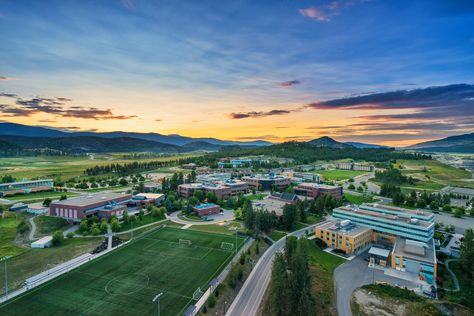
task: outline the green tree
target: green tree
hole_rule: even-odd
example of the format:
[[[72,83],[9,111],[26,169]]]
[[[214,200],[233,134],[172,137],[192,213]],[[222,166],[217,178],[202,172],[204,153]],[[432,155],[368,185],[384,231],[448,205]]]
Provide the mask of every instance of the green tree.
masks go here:
[[[471,283],[474,283],[474,233],[473,229],[467,229],[461,243],[460,252],[460,258],[462,266],[462,269],[468,278]]]
[[[102,219],[100,226],[100,230],[102,234],[108,233],[107,232],[108,225],[106,220],[104,219]]]
[[[52,202],[52,199],[48,198],[45,198],[42,204],[43,206],[48,207],[49,207]]]
[[[52,243],[54,246],[58,246],[61,245],[64,239],[64,236],[62,231],[55,231],[52,236]]]
[[[91,228],[91,234],[95,236],[99,235],[100,234],[100,230],[98,225],[97,223],[93,223],[92,227]]]
[[[88,224],[87,220],[83,219],[80,223],[78,228],[79,232],[84,234],[85,233],[88,231]]]
[[[114,218],[111,221],[111,230],[114,232],[118,232],[120,229],[120,225],[118,219]]]
[[[127,210],[125,210],[122,215],[122,219],[124,224],[128,225],[129,223],[129,215]]]

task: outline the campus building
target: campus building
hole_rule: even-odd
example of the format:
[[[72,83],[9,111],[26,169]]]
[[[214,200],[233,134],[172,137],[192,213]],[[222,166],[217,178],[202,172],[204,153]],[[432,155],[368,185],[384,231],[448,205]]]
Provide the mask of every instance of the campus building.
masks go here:
[[[345,170],[364,171],[369,172],[373,172],[375,169],[376,168],[372,165],[363,164],[350,162],[344,162],[342,163],[338,163],[336,166],[337,169]]]
[[[181,197],[186,198],[193,196],[196,191],[201,191],[205,194],[214,193],[218,199],[226,199],[231,196],[232,189],[226,186],[216,183],[188,183],[186,184],[182,184],[178,186],[178,192]]]
[[[252,165],[253,159],[232,159],[229,161],[219,161],[218,163],[218,167],[221,168],[230,167],[234,168],[247,167]]]
[[[51,203],[49,209],[49,214],[52,216],[62,217],[68,220],[74,221],[78,221],[96,216],[100,218],[109,218],[113,215],[120,217],[127,208],[127,204],[132,200],[132,195],[127,194],[109,193],[100,193],[98,194],[90,195],[74,198],[70,198],[66,200],[54,202]]]
[[[320,196],[329,195],[333,196],[337,199],[342,198],[343,188],[338,186],[333,186],[315,183],[300,183],[294,189],[294,193],[300,196],[304,196],[310,198],[316,198]]]
[[[333,210],[333,217],[342,220],[347,219],[356,224],[373,229],[375,233],[374,238],[374,242],[382,244],[388,244],[393,245],[398,237],[427,243],[430,242],[434,235],[434,214],[430,212],[419,210],[412,210],[376,204],[364,204],[359,206],[357,205],[343,206]]]
[[[52,179],[43,179],[39,180],[35,180],[15,182],[5,183],[0,184],[0,196],[9,196],[17,194],[34,193],[32,192],[48,191],[52,190],[54,183]]]
[[[329,221],[326,223],[317,227],[315,231],[315,237],[324,241],[328,247],[329,247],[343,251],[347,254],[353,254],[357,255],[369,247],[372,243],[372,229],[365,227],[356,225],[349,220],[343,220],[341,221]]]
[[[304,172],[294,172],[292,177],[302,182],[319,183],[320,181],[320,176],[319,174]]]
[[[194,207],[193,208],[194,213],[199,216],[205,216],[209,215],[218,214],[220,211],[220,206],[216,204],[211,203],[207,203],[205,204],[201,204]]]
[[[263,175],[259,174],[250,176],[246,176],[242,177],[242,181],[246,182],[249,186],[254,188],[258,190],[270,190],[275,189],[282,190],[287,188],[291,184],[291,180],[289,177],[276,175],[271,173]]]

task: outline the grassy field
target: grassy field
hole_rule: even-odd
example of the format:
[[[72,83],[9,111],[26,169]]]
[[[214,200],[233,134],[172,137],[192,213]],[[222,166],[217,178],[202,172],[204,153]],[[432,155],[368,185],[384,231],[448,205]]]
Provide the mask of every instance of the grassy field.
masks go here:
[[[36,236],[48,235],[53,233],[54,231],[67,229],[70,225],[68,223],[64,218],[48,216],[39,216],[32,219],[34,220],[37,227]]]
[[[17,233],[17,227],[20,222],[22,218],[27,218],[19,214],[10,213],[10,215],[8,218],[4,218],[0,217],[0,257],[7,256],[14,256],[19,254],[28,250],[27,248],[21,247],[14,243]]]
[[[333,282],[333,274],[335,269],[341,264],[345,262],[345,260],[339,257],[326,253],[316,246],[314,240],[308,240],[308,252],[310,268],[312,288],[312,293],[318,303],[317,306],[317,311],[316,315],[338,315],[334,307],[335,298]]]
[[[233,251],[221,249],[221,242],[233,242],[234,239],[229,236],[169,228],[163,228],[146,235],[123,247],[66,274],[0,307],[0,315],[25,315],[35,311],[35,315],[51,315],[61,310],[61,314],[76,315],[149,315],[156,313],[156,304],[152,303],[154,296],[161,292],[165,293],[161,299],[161,310],[163,315],[182,315],[186,307],[194,301],[193,294],[197,288],[207,289],[210,280],[216,276],[233,256]],[[179,245],[179,238],[193,241],[191,246]]]
[[[344,180],[360,175],[368,173],[363,171],[343,170],[316,170],[312,172],[315,173],[319,174],[323,176],[324,180],[329,181],[337,181]]]
[[[205,225],[194,225],[187,229],[198,231],[213,233],[216,233],[230,235],[235,235],[235,232],[234,227],[235,229],[236,227],[239,232],[243,232],[244,230],[238,222],[232,222],[228,225],[219,225],[215,224]]]
[[[375,200],[371,197],[370,196],[358,195],[348,193],[344,193],[344,197],[349,203],[354,204],[358,204],[374,202],[372,201]]]
[[[287,233],[279,231],[272,231],[272,232],[269,237],[273,240],[276,241],[277,241],[282,238],[286,236],[287,234]]]
[[[102,155],[94,155],[93,160],[88,156],[73,157],[63,156],[50,156],[28,157],[0,158],[0,174],[7,174],[11,175],[19,180],[23,178],[30,179],[38,177],[47,178],[60,178],[64,180],[79,176],[83,176],[83,171],[88,168],[97,165],[104,165],[112,163],[129,163],[134,160],[120,158],[120,155],[109,154],[109,155],[104,154]],[[142,162],[149,161],[163,161],[174,160],[178,158],[196,157],[203,154],[182,154],[184,155],[149,158],[137,160]]]
[[[434,190],[438,190],[445,186],[460,186],[474,188],[474,182],[470,181],[471,177],[471,173],[465,170],[459,169],[442,163],[436,160],[399,160],[395,165],[396,169],[402,166],[402,173],[407,176],[411,176],[419,180],[414,187],[418,189]]]
[[[30,202],[35,201],[43,201],[45,198],[58,199],[63,195],[67,195],[67,197],[73,197],[78,196],[80,195],[76,193],[66,192],[35,192],[37,193],[32,193],[15,195],[6,197],[5,198],[12,201],[26,201]]]
[[[96,238],[75,238],[73,239],[66,239],[61,246],[44,249],[25,249],[25,251],[19,255],[17,255],[8,260],[8,283],[11,290],[17,288],[28,278],[39,273],[78,256],[91,251],[101,243],[102,239]],[[3,270],[0,273],[0,284],[4,284],[4,275]],[[3,293],[5,287],[1,286],[0,293]]]

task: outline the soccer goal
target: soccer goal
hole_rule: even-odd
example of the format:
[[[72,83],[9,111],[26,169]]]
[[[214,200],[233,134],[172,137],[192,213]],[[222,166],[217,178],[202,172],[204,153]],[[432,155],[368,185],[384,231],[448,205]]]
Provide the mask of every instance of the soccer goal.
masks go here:
[[[221,249],[226,250],[233,250],[234,246],[234,244],[226,242],[222,242],[221,245]]]
[[[199,286],[194,292],[193,295],[193,299],[195,300],[199,300],[202,296],[204,293]]]
[[[181,239],[179,239],[179,245],[186,246],[191,246],[192,242],[191,240]]]

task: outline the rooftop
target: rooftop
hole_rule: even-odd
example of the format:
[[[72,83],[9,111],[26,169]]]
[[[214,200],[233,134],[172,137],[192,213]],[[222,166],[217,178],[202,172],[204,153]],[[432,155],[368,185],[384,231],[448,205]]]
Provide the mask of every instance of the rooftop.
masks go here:
[[[268,197],[264,198],[266,199],[252,201],[253,206],[257,208],[261,208],[266,210],[269,212],[275,212],[277,216],[282,216],[283,214],[283,207],[290,203],[281,200]]]
[[[203,203],[205,204],[200,204],[194,207],[194,208],[199,209],[203,209],[207,208],[216,207],[216,206],[220,207],[219,205],[212,203]]]
[[[318,188],[328,189],[332,189],[339,188],[338,186],[334,186],[330,185],[316,183],[306,182],[298,184],[298,187]]]
[[[361,205],[362,208],[375,208],[379,210],[384,211],[388,213],[394,213],[401,214],[405,213],[409,215],[414,215],[420,217],[429,217],[433,216],[434,217],[433,213],[429,211],[418,209],[409,209],[392,206],[385,205],[374,203],[366,203]]]
[[[256,175],[247,176],[242,178],[242,179],[247,178],[259,180],[268,180],[285,179],[289,179],[288,177],[280,175],[268,174],[254,174]]]
[[[111,201],[118,199],[122,199],[131,198],[131,195],[127,194],[113,193],[99,193],[92,195],[86,195],[74,198],[69,198],[66,200],[54,202],[51,204],[58,205],[71,206],[82,207],[102,202],[105,204]]]
[[[21,184],[32,184],[40,182],[53,182],[53,180],[51,179],[40,179],[36,180],[30,180],[14,182],[6,183],[1,183],[0,185],[3,186],[7,186]]]
[[[332,220],[317,227],[323,230],[329,230],[334,232],[338,232],[349,236],[356,236],[371,230],[370,228],[365,227],[357,225],[349,221],[340,221]]]
[[[393,249],[393,254],[397,256],[403,256],[404,258],[413,259],[430,263],[435,263],[436,259],[433,241],[432,240],[428,243],[419,242],[402,238],[397,238],[396,242]]]

